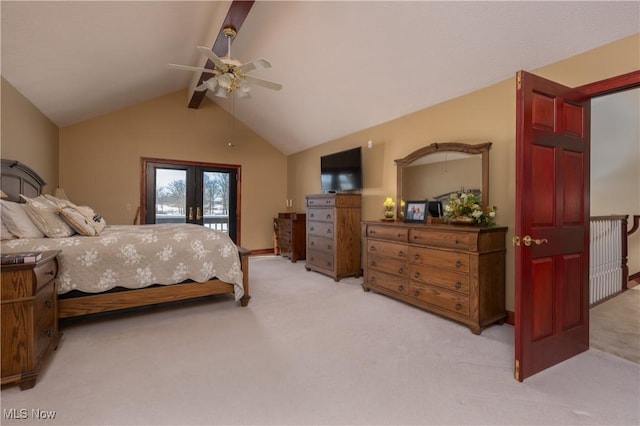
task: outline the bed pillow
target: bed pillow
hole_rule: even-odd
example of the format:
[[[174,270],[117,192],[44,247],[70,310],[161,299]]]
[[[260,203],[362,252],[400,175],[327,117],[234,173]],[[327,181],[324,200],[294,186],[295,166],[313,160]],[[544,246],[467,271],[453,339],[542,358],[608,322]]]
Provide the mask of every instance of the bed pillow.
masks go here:
[[[2,220],[0,218],[0,240],[7,240],[16,238],[6,226]]]
[[[11,201],[0,200],[0,213],[3,223],[13,235],[19,238],[42,238],[45,236],[35,225],[28,216],[26,212],[26,205],[22,203],[10,202]]]
[[[30,198],[22,195],[21,196],[26,202],[26,211],[29,218],[44,235],[50,238],[62,238],[72,236],[75,232],[57,213],[57,205],[42,195],[34,198]]]
[[[97,234],[101,233],[106,227],[107,225],[106,221],[103,217],[90,207],[86,206],[76,206],[75,209],[85,216],[93,225],[95,229]]]
[[[93,236],[97,234],[95,227],[94,229],[93,221],[89,221],[86,217],[75,208],[70,206],[65,206],[67,207],[58,208],[57,212],[64,221],[76,232],[81,235],[86,236]]]

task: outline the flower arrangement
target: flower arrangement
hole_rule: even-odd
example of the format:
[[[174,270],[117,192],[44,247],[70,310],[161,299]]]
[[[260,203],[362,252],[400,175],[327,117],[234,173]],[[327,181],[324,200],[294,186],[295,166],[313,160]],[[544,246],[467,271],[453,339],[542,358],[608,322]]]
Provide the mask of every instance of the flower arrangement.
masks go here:
[[[479,225],[495,225],[496,209],[494,205],[483,209],[481,199],[470,191],[461,190],[450,195],[447,205],[444,208],[444,217],[451,219],[466,218],[470,221],[473,220],[473,223]]]

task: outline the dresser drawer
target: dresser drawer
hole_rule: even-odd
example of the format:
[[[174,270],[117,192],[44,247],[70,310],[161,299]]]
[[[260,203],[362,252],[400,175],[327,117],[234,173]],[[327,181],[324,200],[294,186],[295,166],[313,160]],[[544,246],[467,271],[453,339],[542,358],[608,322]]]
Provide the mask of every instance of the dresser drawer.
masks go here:
[[[307,214],[310,221],[322,221],[333,222],[335,215],[334,209],[324,208],[309,208]]]
[[[398,259],[408,259],[408,253],[409,255],[408,246],[405,244],[396,243],[367,239],[367,245],[366,250],[369,255],[374,254],[390,257]]]
[[[470,258],[470,254],[449,251],[425,248],[421,247],[409,246],[409,258],[412,263],[436,267],[440,268],[444,268],[467,273],[469,272]]]
[[[329,222],[308,222],[308,232],[310,236],[312,235],[329,238],[333,238],[334,234],[334,224]]]
[[[334,196],[328,196],[326,197],[321,197],[307,198],[307,207],[312,207],[316,206],[323,207],[334,207],[336,204],[336,197]]]
[[[317,236],[311,235],[309,236],[308,247],[309,250],[316,250],[321,251],[327,253],[333,253],[334,249],[333,244],[333,238],[328,238]]]
[[[416,283],[412,281],[409,295],[430,304],[467,317],[469,316],[469,298],[462,296],[457,293],[445,290],[437,287]]]
[[[410,270],[409,276],[413,280],[420,283],[434,285],[466,295],[469,295],[469,274],[443,269],[439,269],[428,266],[415,264],[411,264],[409,268]]]
[[[380,287],[400,293],[408,295],[409,289],[409,283],[407,278],[378,271],[374,270],[369,270],[368,274],[367,279],[368,284]]]
[[[370,254],[367,260],[367,264],[370,268],[389,273],[405,277],[409,277],[409,266],[407,261],[383,256]]]
[[[437,247],[448,248],[462,250],[477,251],[477,233],[467,232],[450,232],[433,229],[426,229],[412,228],[409,232],[409,243],[427,245]]]
[[[372,238],[379,239],[395,241],[404,242],[406,243],[408,240],[408,228],[397,228],[389,226],[384,226],[368,225],[366,232],[368,238]]]
[[[57,334],[56,329],[56,319],[55,285],[49,285],[40,292],[34,299],[34,313],[35,317],[34,326],[35,350],[36,357],[39,359]]]
[[[329,270],[333,270],[334,264],[334,258],[333,254],[329,253],[312,250],[307,252],[307,263],[313,266],[324,269]]]

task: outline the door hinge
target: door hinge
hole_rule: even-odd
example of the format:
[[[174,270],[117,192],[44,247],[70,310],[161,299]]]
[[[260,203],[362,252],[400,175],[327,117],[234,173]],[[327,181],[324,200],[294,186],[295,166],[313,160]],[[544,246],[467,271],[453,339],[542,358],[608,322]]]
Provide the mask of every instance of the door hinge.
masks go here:
[[[520,365],[519,360],[516,359],[515,362],[514,372],[514,376],[516,380],[520,381]]]

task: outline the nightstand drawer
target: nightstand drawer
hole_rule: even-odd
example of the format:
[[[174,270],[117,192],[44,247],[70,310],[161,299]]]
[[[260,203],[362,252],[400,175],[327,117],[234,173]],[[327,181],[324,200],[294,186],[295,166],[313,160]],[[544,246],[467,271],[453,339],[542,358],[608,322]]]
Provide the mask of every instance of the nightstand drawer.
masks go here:
[[[34,272],[36,276],[37,284],[36,292],[42,287],[49,283],[53,279],[57,276],[58,272],[58,264],[55,258],[49,261],[34,268]]]
[[[34,332],[36,352],[36,357],[39,359],[57,334],[56,319],[56,303],[54,291],[56,287],[52,285],[43,289],[34,300],[34,309],[35,317]]]

